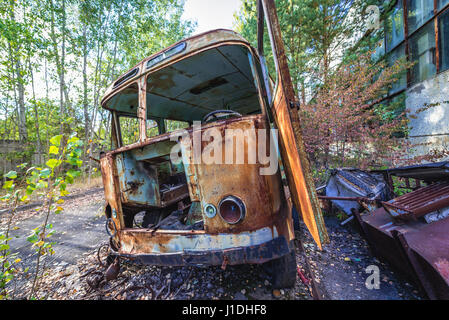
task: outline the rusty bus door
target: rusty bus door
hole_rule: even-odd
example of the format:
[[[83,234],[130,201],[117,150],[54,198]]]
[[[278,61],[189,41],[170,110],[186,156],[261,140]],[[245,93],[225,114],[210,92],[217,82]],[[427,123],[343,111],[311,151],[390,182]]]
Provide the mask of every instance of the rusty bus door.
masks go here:
[[[328,242],[328,237],[318,200],[303,142],[299,116],[297,108],[297,104],[286,58],[277,15],[274,0],[258,0],[258,52],[261,60],[265,86],[270,100],[270,106],[279,134],[280,139],[279,143],[281,155],[290,190],[293,203],[320,249],[322,245]],[[268,70],[264,59],[263,44],[264,18],[267,23],[267,28],[270,39],[276,71],[276,84],[271,94],[270,92]]]

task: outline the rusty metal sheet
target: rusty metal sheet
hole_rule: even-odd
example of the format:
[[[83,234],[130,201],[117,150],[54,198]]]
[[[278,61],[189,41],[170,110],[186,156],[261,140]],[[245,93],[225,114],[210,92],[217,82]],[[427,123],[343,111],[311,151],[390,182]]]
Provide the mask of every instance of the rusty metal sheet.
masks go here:
[[[102,177],[104,187],[105,199],[111,208],[111,217],[115,224],[118,229],[120,229],[124,226],[124,222],[122,214],[121,215],[122,209],[119,194],[120,193],[119,188],[118,176],[113,155],[109,154],[105,154],[101,157],[100,162]]]
[[[274,2],[273,0],[259,0],[263,8],[270,38],[276,67],[277,77],[277,86],[274,93],[273,111],[276,124],[279,131],[280,141],[280,149],[293,201],[315,241],[320,248],[329,241],[327,233],[315,189],[311,173],[309,162],[305,151],[300,124],[299,114],[296,109],[290,107],[296,100],[290,75],[279,23]],[[259,32],[263,33],[263,28],[259,28]],[[259,11],[259,19],[261,19],[261,12]],[[263,36],[259,33],[258,38]]]
[[[213,127],[218,129],[222,137],[222,156],[221,163],[201,163],[195,164],[193,160],[193,148],[183,148],[183,156],[187,161],[186,169],[191,195],[200,201],[203,209],[206,204],[211,204],[218,208],[220,202],[226,195],[233,195],[239,197],[244,203],[247,210],[245,218],[241,223],[230,225],[222,220],[219,214],[210,219],[203,215],[205,228],[207,232],[214,234],[222,232],[236,233],[249,230],[255,230],[265,226],[276,226],[289,241],[293,238],[288,226],[288,208],[284,196],[279,172],[272,175],[260,175],[260,169],[264,166],[258,160],[253,164],[248,163],[248,150],[257,150],[257,145],[259,130],[264,129],[269,130],[264,115],[256,115],[216,122],[201,127],[201,131],[206,131]],[[225,151],[227,138],[225,133],[227,129],[249,131],[254,130],[255,136],[246,138],[242,137],[245,164],[226,164]],[[202,153],[211,142],[203,141],[201,147]],[[237,146],[237,141],[234,141],[234,156]],[[191,140],[192,144],[194,132],[190,130]]]
[[[167,254],[166,252],[162,254],[157,252],[147,253],[136,253],[116,252],[112,251],[113,255],[118,255],[143,264],[166,266],[183,266],[187,265],[192,266],[221,265],[224,263],[232,265],[247,263],[263,263],[270,260],[282,257],[290,252],[291,248],[284,237],[278,237],[259,244],[243,246],[232,247],[228,249],[219,249],[209,247],[201,251],[188,249]]]
[[[387,211],[393,218],[400,219],[416,219],[426,214],[449,206],[449,181],[435,183],[430,185],[405,194],[387,202],[382,202],[382,204]]]
[[[449,218],[448,218],[428,224],[422,221],[408,221],[405,223],[396,223],[392,220],[390,215],[381,207],[373,212],[362,216],[359,221],[372,250],[378,256],[387,260],[397,269],[403,272],[414,280],[428,296],[431,299],[449,299]]]
[[[158,230],[154,231],[146,229],[132,229],[126,228],[120,232],[121,244],[120,253],[172,253],[181,252],[184,250],[192,250],[201,251],[211,249],[226,249],[244,246],[258,245],[278,237],[277,231],[273,234],[271,228],[265,227],[257,230],[243,232],[239,234],[226,233],[218,234],[210,234],[203,230],[192,230],[188,231],[182,230]]]

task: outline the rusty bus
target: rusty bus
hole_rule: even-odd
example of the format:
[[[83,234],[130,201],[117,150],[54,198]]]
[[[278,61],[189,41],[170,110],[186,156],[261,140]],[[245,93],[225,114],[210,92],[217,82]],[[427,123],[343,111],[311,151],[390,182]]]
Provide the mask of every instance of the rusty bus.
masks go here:
[[[238,34],[229,30],[215,30],[185,39],[143,60],[107,88],[101,106],[111,112],[111,136],[112,150],[101,154],[100,160],[106,203],[107,229],[111,236],[111,256],[124,257],[155,265],[219,265],[223,266],[246,263],[272,264],[272,287],[292,287],[296,278],[296,264],[293,244],[294,232],[291,209],[294,205],[319,247],[328,240],[304,149],[295,98],[273,0],[261,0],[258,4],[258,42],[262,44],[265,20],[272,47],[276,70],[275,82],[268,74],[262,46],[256,49]],[[272,127],[278,128],[279,150],[275,157],[283,164],[286,180],[284,185],[280,170],[271,175],[259,175],[259,169],[264,166],[258,161],[251,164],[208,164],[185,161],[174,163],[170,155],[177,142],[170,138],[177,132],[168,132],[168,121],[184,122],[188,139],[213,127],[224,135],[227,129],[249,129],[268,130]],[[121,132],[133,118],[138,129],[137,142],[124,143]],[[183,140],[178,151],[184,161],[192,158],[192,148]],[[201,129],[195,129],[191,124],[201,120]],[[244,139],[246,148],[258,142]],[[150,127],[158,129],[155,135],[149,135]],[[202,140],[201,150],[207,147],[207,142]]]

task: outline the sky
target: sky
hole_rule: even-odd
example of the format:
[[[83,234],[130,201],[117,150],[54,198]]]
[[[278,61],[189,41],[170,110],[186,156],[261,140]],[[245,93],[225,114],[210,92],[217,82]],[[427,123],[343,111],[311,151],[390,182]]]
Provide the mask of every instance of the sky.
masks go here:
[[[219,28],[232,29],[234,19],[233,15],[240,7],[241,0],[185,0],[184,12],[182,17],[185,19],[190,19],[197,22],[197,28],[194,34],[198,34],[210,30]]]

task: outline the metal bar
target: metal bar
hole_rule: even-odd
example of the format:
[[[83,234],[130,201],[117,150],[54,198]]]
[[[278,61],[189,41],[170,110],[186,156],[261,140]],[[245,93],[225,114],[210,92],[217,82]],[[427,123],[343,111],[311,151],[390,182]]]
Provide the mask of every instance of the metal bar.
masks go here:
[[[402,0],[403,8],[404,29],[405,49],[405,54],[407,62],[410,62],[411,58],[410,57],[409,43],[408,41],[409,37],[408,32],[408,13],[407,0]],[[411,71],[409,67],[406,72],[406,78],[407,86],[408,88],[411,82]]]
[[[273,106],[276,123],[281,138],[280,149],[294,205],[301,214],[306,225],[320,248],[329,241],[322,214],[311,173],[310,167],[302,136],[299,115],[298,111],[290,109],[290,103],[296,101],[295,94],[291,80],[290,74],[279,22],[276,11],[274,0],[261,0],[262,3],[273,53],[277,77],[277,86]]]
[[[140,142],[145,141],[147,137],[146,126],[146,107],[147,109],[146,103],[147,99],[146,98],[146,83],[147,85],[146,77],[141,77],[138,82],[139,95],[138,96],[138,106],[137,115],[139,123],[139,138]]]
[[[257,3],[258,20],[257,31],[257,37],[258,43],[257,41],[258,48],[257,46],[258,53],[260,56],[264,56],[263,40],[264,32],[264,13],[262,5],[261,0],[258,0]]]
[[[345,224],[354,219],[354,215],[351,215],[351,216],[340,223],[341,226],[345,225]]]
[[[121,132],[120,121],[116,111],[112,111],[113,115],[114,125],[116,130],[116,134],[117,148],[115,149],[121,148],[123,145],[122,136]]]
[[[371,200],[371,199],[364,197],[347,197],[329,196],[324,196],[318,195],[319,200],[320,199],[327,200],[334,200],[351,201],[363,201],[363,200],[367,201]]]
[[[439,60],[440,62],[439,43],[439,39],[438,22],[438,18],[436,17],[434,19],[435,40],[435,56],[436,62],[435,60],[436,66],[436,73],[438,74],[440,71],[440,65]],[[434,15],[436,16],[437,14],[437,0],[434,0]]]

